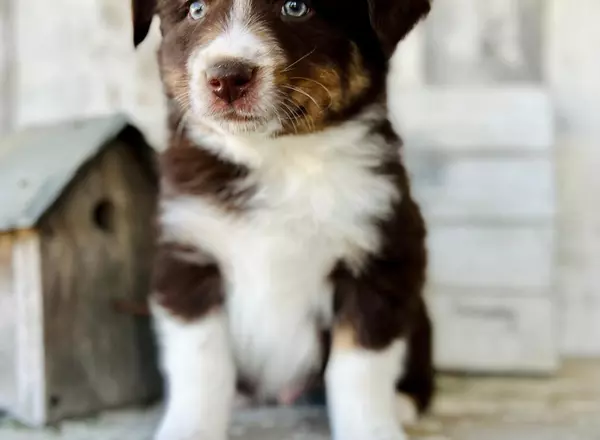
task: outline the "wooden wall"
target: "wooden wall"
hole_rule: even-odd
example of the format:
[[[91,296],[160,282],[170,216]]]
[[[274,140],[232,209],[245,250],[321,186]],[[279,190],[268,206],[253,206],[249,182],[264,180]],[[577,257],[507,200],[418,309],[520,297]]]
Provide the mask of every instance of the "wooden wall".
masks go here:
[[[561,311],[557,330],[563,353],[578,355],[600,355],[600,324],[600,234],[600,208],[594,197],[600,187],[600,175],[596,170],[600,160],[600,80],[600,25],[600,1],[591,0],[436,0],[430,21],[401,46],[401,58],[395,58],[395,72],[390,78],[395,90],[405,87],[465,87],[534,84],[545,86],[552,98],[557,119],[557,155],[559,194],[559,239],[556,299]],[[154,56],[158,33],[155,28],[151,39],[135,54],[130,44],[129,2],[118,0],[55,0],[51,9],[43,0],[2,0],[0,4],[0,33],[7,33],[6,23],[11,23],[10,38],[0,38],[0,45],[9,43],[10,48],[0,48],[0,78],[5,78],[2,68],[7,52],[14,55],[11,72],[16,88],[11,101],[7,99],[5,87],[0,87],[0,128],[9,122],[12,128],[44,121],[125,109],[139,122],[157,146],[162,145],[164,109]],[[6,8],[14,9],[7,21]]]
[[[561,239],[559,253],[559,299],[562,312],[560,330],[562,347],[565,354],[599,356],[600,352],[600,206],[598,199],[600,185],[600,78],[600,2],[596,0],[547,0],[545,25],[546,33],[544,75],[553,96],[557,113],[558,127],[559,205],[561,209],[560,230]]]
[[[15,313],[16,305],[13,278],[13,236],[9,233],[0,233],[0,408],[5,408],[12,404],[16,395],[16,391],[15,358],[14,360],[16,338]]]
[[[8,72],[12,77],[13,101],[10,105],[11,118],[10,125],[12,129],[39,123],[124,111],[130,114],[146,131],[151,140],[157,145],[162,144],[164,135],[164,117],[162,92],[154,59],[158,31],[154,29],[148,43],[135,53],[132,44],[130,10],[130,2],[118,0],[55,0],[50,10],[44,0],[1,0],[0,17],[11,24],[10,38],[0,38],[0,68],[3,54],[12,53],[13,59]],[[0,100],[6,107],[6,98],[0,90]],[[3,42],[9,47],[1,48]],[[3,26],[0,18],[0,32]]]
[[[429,227],[430,268],[428,293],[437,327],[437,364],[442,368],[483,371],[551,371],[557,366],[555,279],[555,220],[557,211],[554,168],[553,109],[549,93],[542,81],[541,62],[543,15],[543,2],[536,0],[436,0],[431,17],[406,46],[400,48],[392,74],[390,95],[393,119],[404,135],[407,145],[406,154],[413,175],[415,192],[424,208]]]
[[[438,367],[446,369],[505,372],[551,372],[557,365],[553,292],[555,272],[554,260],[556,200],[553,152],[553,120],[550,99],[540,87],[484,87],[478,88],[426,86],[396,95],[394,110],[396,124],[400,126],[408,146],[405,154],[413,179],[413,188],[428,221],[430,260],[428,283],[428,294],[436,324],[436,358]]]
[[[435,0],[433,12],[427,26],[426,58],[428,65],[427,78],[430,83],[453,85],[469,85],[482,84],[495,85],[500,82],[539,82],[542,76],[541,67],[541,47],[544,0]]]
[[[0,135],[8,130],[11,125],[10,114],[11,102],[12,104],[10,88],[11,84],[10,71],[10,59],[12,51],[12,46],[11,41],[12,37],[11,32],[11,3],[3,0],[0,4]]]
[[[558,310],[555,329],[556,341],[562,354],[576,356],[600,356],[600,273],[597,269],[600,262],[600,209],[594,200],[600,187],[600,176],[597,171],[600,161],[600,59],[597,52],[600,45],[600,3],[596,0],[437,0],[429,23],[420,27],[419,33],[400,47],[399,53],[404,59],[395,59],[396,74],[390,81],[396,97],[405,90],[438,87],[490,88],[512,86],[541,86],[548,92],[554,109],[556,134],[554,161],[557,173],[558,238],[556,256],[554,300]],[[534,194],[530,194],[530,205],[535,206]]]

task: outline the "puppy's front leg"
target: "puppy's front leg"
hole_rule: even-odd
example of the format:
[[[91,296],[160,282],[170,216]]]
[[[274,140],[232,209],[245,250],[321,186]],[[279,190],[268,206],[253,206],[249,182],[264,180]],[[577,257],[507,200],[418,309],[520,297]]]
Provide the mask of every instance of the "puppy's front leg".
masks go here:
[[[227,317],[222,305],[221,280],[217,268],[208,266],[198,266],[178,259],[176,255],[167,252],[163,249],[158,262],[155,277],[156,294],[153,300],[153,314],[160,344],[162,369],[167,383],[166,412],[155,438],[157,440],[225,440],[234,399],[235,381],[235,370],[231,350]]]
[[[168,389],[165,414],[155,440],[225,440],[233,402],[235,377],[233,362],[231,358],[226,320],[222,311],[216,311],[196,322],[188,323],[180,323],[164,316],[157,319],[162,339],[162,364]]]
[[[343,266],[338,267],[332,277],[337,302],[336,323],[333,332],[331,353],[326,373],[326,380],[330,419],[335,440],[406,440],[398,412],[396,385],[403,376],[409,350],[407,342],[419,316],[425,265],[425,252],[421,241],[422,234],[410,233],[403,223],[397,223],[409,233],[393,234],[406,240],[401,244],[390,240],[379,256],[372,256],[359,271],[353,271]],[[414,242],[410,242],[406,237],[413,237]]]
[[[398,379],[399,369],[405,350],[405,343],[401,340],[396,341],[380,351],[361,347],[352,328],[341,326],[334,330],[333,344],[331,356],[326,374],[328,404],[334,440],[406,440],[397,413],[395,383]]]

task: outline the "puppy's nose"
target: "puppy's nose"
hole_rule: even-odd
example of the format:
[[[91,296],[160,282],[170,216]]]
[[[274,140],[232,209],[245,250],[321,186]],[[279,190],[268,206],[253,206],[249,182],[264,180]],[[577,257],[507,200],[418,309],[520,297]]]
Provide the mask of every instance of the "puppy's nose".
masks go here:
[[[233,61],[216,64],[207,70],[207,79],[210,90],[220,99],[230,104],[243,97],[251,85],[253,79],[257,70],[255,66],[243,62]]]

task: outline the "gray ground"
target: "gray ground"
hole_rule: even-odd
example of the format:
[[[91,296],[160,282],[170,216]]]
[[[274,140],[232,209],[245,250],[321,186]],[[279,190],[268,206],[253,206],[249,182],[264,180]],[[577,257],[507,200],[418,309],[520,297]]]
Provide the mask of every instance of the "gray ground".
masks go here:
[[[559,377],[522,379],[514,378],[469,378],[445,377],[440,381],[441,392],[433,415],[424,420],[410,430],[411,440],[600,440],[600,362],[581,362],[568,363]],[[159,407],[145,410],[128,410],[104,414],[93,419],[64,423],[59,427],[44,431],[31,431],[7,419],[0,423],[0,440],[149,440],[160,412]],[[325,417],[319,408],[296,409],[254,410],[237,414],[231,433],[231,440],[328,440]]]

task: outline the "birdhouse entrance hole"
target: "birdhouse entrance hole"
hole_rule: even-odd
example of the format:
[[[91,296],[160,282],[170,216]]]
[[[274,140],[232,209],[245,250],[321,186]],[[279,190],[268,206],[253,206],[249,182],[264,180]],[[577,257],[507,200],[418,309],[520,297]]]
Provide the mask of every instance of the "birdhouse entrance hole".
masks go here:
[[[92,214],[94,223],[99,229],[105,232],[113,232],[114,228],[114,205],[110,200],[104,199],[97,203],[94,209]]]

